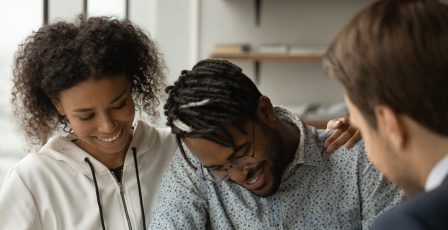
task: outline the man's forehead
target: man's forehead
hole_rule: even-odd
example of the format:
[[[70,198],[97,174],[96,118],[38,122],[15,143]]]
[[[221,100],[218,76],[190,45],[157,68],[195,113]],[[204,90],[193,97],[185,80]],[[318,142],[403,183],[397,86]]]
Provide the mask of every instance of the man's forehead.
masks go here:
[[[213,141],[209,140],[205,138],[184,138],[183,140],[184,142],[191,150],[196,149],[203,149],[207,148],[216,149],[222,149],[227,147],[220,145],[217,143]]]

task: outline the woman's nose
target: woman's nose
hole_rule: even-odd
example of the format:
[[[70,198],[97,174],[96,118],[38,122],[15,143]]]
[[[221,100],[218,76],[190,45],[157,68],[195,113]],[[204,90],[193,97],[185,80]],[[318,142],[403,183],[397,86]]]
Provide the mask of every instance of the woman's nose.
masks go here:
[[[102,133],[111,133],[115,130],[116,126],[116,125],[113,119],[110,115],[106,114],[103,114],[100,118],[98,122],[99,122],[98,127],[98,131]]]

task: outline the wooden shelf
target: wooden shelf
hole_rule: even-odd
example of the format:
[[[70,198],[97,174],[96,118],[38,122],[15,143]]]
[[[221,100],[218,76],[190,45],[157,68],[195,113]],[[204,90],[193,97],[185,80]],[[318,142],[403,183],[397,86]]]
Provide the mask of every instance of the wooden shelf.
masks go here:
[[[258,85],[260,81],[260,66],[262,61],[282,61],[305,62],[321,62],[323,55],[301,55],[275,54],[258,54],[254,53],[252,54],[239,55],[237,54],[212,54],[209,58],[225,59],[229,60],[233,60],[254,61],[254,82]]]
[[[241,55],[223,54],[213,54],[212,53],[211,58],[240,60],[257,61],[287,61],[308,62],[320,62],[322,59],[322,55],[309,55],[303,56],[283,54],[258,54],[254,53],[254,54]]]

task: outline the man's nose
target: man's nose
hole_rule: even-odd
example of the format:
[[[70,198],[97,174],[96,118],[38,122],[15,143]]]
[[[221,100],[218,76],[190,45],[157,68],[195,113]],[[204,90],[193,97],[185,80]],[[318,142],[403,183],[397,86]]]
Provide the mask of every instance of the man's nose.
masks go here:
[[[233,167],[230,171],[230,179],[235,182],[238,183],[243,183],[245,182],[247,178],[248,170],[242,167]]]

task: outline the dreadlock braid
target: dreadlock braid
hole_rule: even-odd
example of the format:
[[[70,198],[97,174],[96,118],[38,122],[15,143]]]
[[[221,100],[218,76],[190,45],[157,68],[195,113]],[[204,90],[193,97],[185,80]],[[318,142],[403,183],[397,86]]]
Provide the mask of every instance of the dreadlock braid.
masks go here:
[[[178,80],[172,85],[165,89],[168,94],[168,98],[164,108],[167,119],[167,126],[171,127],[172,133],[176,134],[181,151],[184,153],[180,142],[180,138],[204,138],[224,146],[233,148],[235,145],[233,139],[225,127],[230,125],[245,133],[242,127],[249,120],[256,120],[256,108],[261,94],[253,82],[243,73],[241,68],[225,60],[207,59],[199,62],[194,66],[192,70],[183,70]]]

